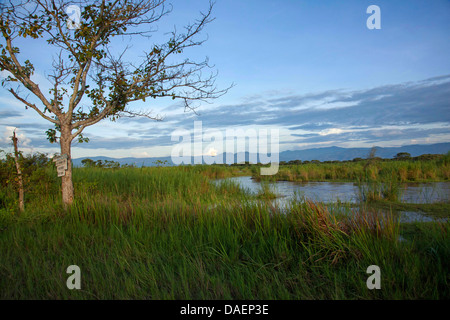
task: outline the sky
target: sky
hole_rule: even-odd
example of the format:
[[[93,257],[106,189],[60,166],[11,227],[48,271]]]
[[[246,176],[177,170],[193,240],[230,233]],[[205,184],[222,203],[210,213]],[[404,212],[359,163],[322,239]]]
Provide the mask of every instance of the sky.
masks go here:
[[[198,105],[197,114],[185,112],[181,102],[162,99],[134,103],[130,106],[138,110],[149,110],[164,117],[164,121],[157,122],[144,118],[124,118],[114,122],[104,120],[84,131],[84,135],[90,139],[90,143],[73,142],[73,158],[103,156],[118,158],[127,157],[161,157],[170,155],[176,143],[170,139],[176,129],[194,130],[194,121],[202,121],[203,129],[224,131],[231,128],[278,129],[280,134],[280,151],[332,146],[349,147],[396,146],[450,142],[450,0],[417,1],[345,0],[340,1],[262,0],[217,0],[213,10],[214,21],[206,27],[202,35],[208,40],[202,45],[184,53],[198,62],[207,57],[218,73],[216,83],[219,88],[233,87],[220,98]],[[59,145],[47,142],[45,131],[53,127],[34,111],[28,110],[4,88],[0,88],[0,149],[10,152],[12,148],[9,138],[15,127],[20,140],[21,148],[26,152],[42,152],[51,154],[59,151]],[[172,13],[158,23],[158,32],[149,40],[128,40],[114,45],[131,45],[128,55],[134,59],[160,41],[176,26],[178,31],[199,17],[199,12],[207,10],[209,0],[174,0]],[[36,71],[33,77],[43,89],[50,88],[45,76],[51,74],[52,55],[49,47],[27,37],[19,42],[21,62],[29,59],[35,66]],[[366,23],[371,14],[365,11],[371,4],[380,7],[381,29],[369,29]]]

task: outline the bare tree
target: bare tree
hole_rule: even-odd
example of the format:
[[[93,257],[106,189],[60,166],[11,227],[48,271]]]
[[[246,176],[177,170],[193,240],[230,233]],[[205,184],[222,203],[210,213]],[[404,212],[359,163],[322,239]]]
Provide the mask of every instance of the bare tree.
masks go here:
[[[370,150],[369,154],[368,155],[367,159],[371,160],[375,159],[376,154],[377,150],[377,147],[373,146]]]
[[[364,171],[368,168],[366,167],[372,166],[376,161],[376,157],[377,147],[373,146],[370,150],[368,156],[367,155],[367,160],[363,167]]]
[[[18,144],[18,138],[17,138],[15,130],[14,129],[12,138],[14,149],[14,156],[17,174],[18,179],[19,197],[19,208],[21,212],[23,212],[25,208],[24,203],[24,192],[23,177],[21,168],[20,164]]]
[[[147,110],[135,111],[128,107],[131,102],[153,98],[167,97],[183,101],[185,110],[195,110],[193,102],[214,99],[226,93],[229,88],[220,90],[215,86],[216,72],[210,72],[205,75],[203,71],[211,67],[207,58],[199,62],[183,57],[186,49],[202,45],[205,39],[197,40],[198,36],[207,24],[211,22],[212,2],[205,13],[200,13],[200,18],[193,23],[186,26],[181,33],[176,30],[167,35],[167,41],[161,44],[151,44],[150,39],[155,23],[172,11],[164,0],[106,0],[86,1],[80,9],[79,22],[65,12],[74,2],[63,0],[56,1],[42,0],[6,2],[1,15],[0,28],[3,42],[0,46],[0,70],[11,73],[1,82],[15,98],[55,126],[46,132],[49,140],[60,144],[61,154],[68,155],[68,169],[62,179],[62,201],[67,205],[71,204],[74,196],[71,160],[71,145],[75,138],[81,143],[89,140],[82,135],[84,129],[106,118],[114,120],[120,117],[145,117],[158,121],[163,119]],[[48,94],[44,93],[36,82],[31,79],[35,69],[32,63],[14,44],[18,37],[39,41],[46,40],[46,45],[57,53],[52,66],[53,73],[49,77],[51,88]],[[150,48],[137,64],[124,59],[128,47],[113,51],[110,47],[115,36],[135,38],[139,37],[149,42]],[[24,87],[38,103],[19,92]]]

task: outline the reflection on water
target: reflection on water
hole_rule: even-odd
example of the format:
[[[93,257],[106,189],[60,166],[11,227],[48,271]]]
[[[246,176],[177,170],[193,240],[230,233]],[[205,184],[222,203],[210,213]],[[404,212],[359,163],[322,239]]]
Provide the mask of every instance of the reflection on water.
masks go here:
[[[430,222],[438,220],[428,216],[427,216],[418,212],[405,211],[401,211],[400,214],[399,220],[401,223],[406,222]]]
[[[355,203],[357,200],[357,187],[351,183],[329,182],[313,182],[299,183],[284,181],[278,181],[275,183],[270,183],[271,190],[279,196],[282,197],[275,200],[280,204],[285,203],[294,198],[300,196],[318,202],[334,202],[338,201]],[[254,180],[247,176],[239,177],[228,178],[228,180],[236,182],[244,189],[246,189],[255,194],[259,192],[261,183]]]
[[[431,183],[405,184],[402,190],[401,202],[410,203],[426,203],[447,202],[449,201],[450,189],[450,182],[437,182]]]
[[[311,200],[321,202],[338,202],[336,201],[356,203],[358,200],[358,188],[353,182],[298,182],[279,181],[271,184],[273,192],[282,197],[280,201],[287,201],[299,194]],[[425,203],[448,202],[450,193],[450,183],[446,182],[437,182],[435,183],[424,183],[416,184],[410,183],[404,184],[401,193],[401,201],[407,203]],[[253,193],[259,193],[261,183],[254,180],[247,176],[235,177],[226,179],[238,183],[242,188],[247,189]]]
[[[279,196],[273,202],[280,207],[284,207],[293,199],[303,198],[318,202],[330,203],[341,202],[354,203],[358,202],[358,186],[351,182],[298,182],[278,181],[275,183],[271,183],[270,186],[273,192]],[[404,184],[401,191],[401,201],[407,203],[425,203],[448,202],[450,193],[450,182],[437,182],[435,183],[418,183],[414,184],[410,183]],[[237,183],[243,188],[255,194],[261,191],[261,183],[254,180],[248,176],[228,178],[226,179]],[[433,219],[417,212],[402,212],[400,219],[401,222],[423,221],[433,221]]]

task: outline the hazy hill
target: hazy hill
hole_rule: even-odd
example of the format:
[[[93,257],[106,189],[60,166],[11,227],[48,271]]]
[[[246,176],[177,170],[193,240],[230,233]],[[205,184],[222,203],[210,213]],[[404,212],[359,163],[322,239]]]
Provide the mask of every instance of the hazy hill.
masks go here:
[[[280,153],[279,161],[302,160],[313,160],[326,161],[337,160],[341,161],[346,160],[351,160],[355,158],[367,158],[371,148],[352,148],[330,147],[318,148],[300,150],[289,150]],[[376,157],[385,158],[392,158],[398,153],[403,152],[407,152],[414,156],[418,156],[424,154],[444,154],[450,151],[450,143],[440,143],[428,145],[411,145],[399,147],[377,147]],[[155,160],[168,161],[169,165],[173,164],[170,157],[138,158],[131,158],[133,157],[123,158],[95,157],[88,157],[94,161],[101,160],[106,160],[119,162],[121,164],[133,164],[138,167],[145,166],[155,166]],[[72,159],[75,166],[82,166],[81,162],[84,158]],[[247,152],[245,158],[248,162],[249,156]],[[236,163],[237,158],[234,154],[234,162]]]
[[[299,159],[300,160],[315,160],[324,161],[337,160],[341,161],[346,160],[351,160],[358,157],[361,158],[367,158],[371,149],[372,148],[351,148],[329,147],[318,148],[302,150],[288,151],[280,153],[280,161],[286,161]],[[422,145],[411,145],[399,147],[376,147],[377,149],[376,156],[383,158],[393,158],[398,153],[403,152],[407,152],[411,154],[411,156],[418,156],[424,154],[444,154],[450,151],[450,143],[438,143],[440,144]]]

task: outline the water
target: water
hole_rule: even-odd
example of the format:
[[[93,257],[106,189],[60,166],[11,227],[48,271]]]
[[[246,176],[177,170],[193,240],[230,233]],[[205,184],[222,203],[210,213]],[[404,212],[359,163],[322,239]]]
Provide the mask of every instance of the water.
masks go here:
[[[436,182],[434,183],[421,183],[417,184],[409,183],[404,185],[402,192],[401,201],[407,203],[428,203],[445,202],[449,202],[450,188],[450,182]]]
[[[302,195],[311,200],[321,202],[337,202],[337,201],[354,203],[358,202],[358,186],[351,182],[298,182],[278,181],[275,183],[271,183],[272,190],[278,195],[284,198],[279,199],[284,203],[298,194]],[[407,203],[425,203],[448,202],[450,193],[450,182],[437,182],[435,183],[422,183],[418,184],[410,183],[404,184],[401,190],[401,201]],[[261,187],[261,183],[254,180],[249,176],[237,177],[226,179],[238,183],[242,188],[246,189],[255,194],[259,192]]]
[[[340,202],[357,203],[359,191],[358,186],[351,182],[298,182],[279,181],[270,184],[271,190],[279,197],[272,202],[280,207],[284,207],[292,200],[301,197],[317,202],[332,203]],[[450,182],[438,182],[436,183],[408,183],[403,185],[401,189],[401,201],[405,203],[425,203],[448,202],[450,193]],[[249,176],[240,176],[226,179],[237,183],[243,188],[254,194],[260,193],[261,187],[261,183],[254,180]],[[419,212],[400,212],[400,222],[425,221],[434,221],[433,219]]]

